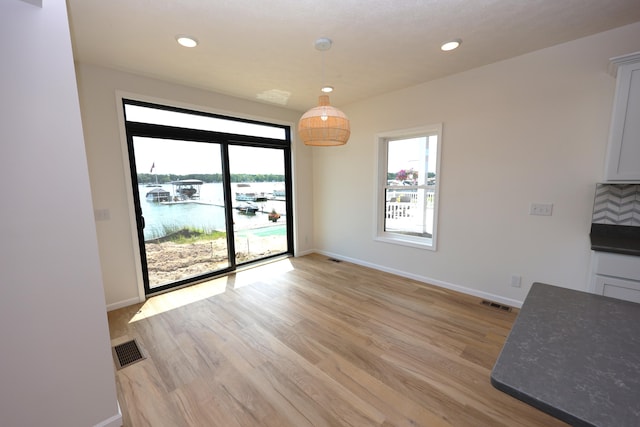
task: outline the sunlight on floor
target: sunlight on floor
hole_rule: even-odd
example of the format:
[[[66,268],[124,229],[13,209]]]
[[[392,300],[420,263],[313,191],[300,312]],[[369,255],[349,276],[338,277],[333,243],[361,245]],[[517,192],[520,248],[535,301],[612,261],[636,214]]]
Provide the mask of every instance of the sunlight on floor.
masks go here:
[[[238,289],[244,286],[280,275],[293,270],[294,268],[289,259],[284,259],[279,261],[270,263],[236,273],[233,285],[234,289]]]
[[[147,300],[136,314],[130,319],[129,324],[170,310],[171,310],[224,293],[229,281],[229,277],[223,277],[195,285],[152,297]]]
[[[233,275],[218,278],[149,298],[129,321],[131,323],[154,316],[158,314],[194,303],[224,293],[229,285],[236,289],[283,274],[294,269],[292,264],[288,258],[282,260],[270,263],[238,272]]]

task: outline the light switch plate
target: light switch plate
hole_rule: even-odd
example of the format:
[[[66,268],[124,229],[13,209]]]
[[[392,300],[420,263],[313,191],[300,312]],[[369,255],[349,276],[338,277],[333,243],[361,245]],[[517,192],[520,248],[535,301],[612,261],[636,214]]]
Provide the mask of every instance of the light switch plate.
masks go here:
[[[98,221],[106,221],[110,220],[110,213],[109,209],[95,209],[94,212],[95,220]]]
[[[531,215],[546,216],[551,216],[552,214],[553,208],[553,204],[549,203],[531,203],[530,208],[529,214]]]

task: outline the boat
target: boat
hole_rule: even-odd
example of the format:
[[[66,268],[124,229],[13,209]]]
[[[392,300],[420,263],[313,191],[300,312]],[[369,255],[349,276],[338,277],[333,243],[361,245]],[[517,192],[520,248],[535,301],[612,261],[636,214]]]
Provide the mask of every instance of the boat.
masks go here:
[[[274,189],[273,193],[273,198],[276,199],[285,199],[286,197],[286,191],[284,187],[280,188],[278,188]]]
[[[167,191],[162,188],[155,188],[146,193],[146,200],[153,202],[167,202],[171,200],[171,196],[169,191]]]
[[[200,187],[203,183],[203,181],[195,179],[187,179],[183,180],[172,181],[174,196],[173,201],[180,201],[195,200],[200,198]]]
[[[235,194],[235,198],[237,201],[260,202],[267,201],[267,195],[263,192],[256,192],[251,188],[250,184],[242,183],[237,184],[237,188]]]
[[[259,209],[254,203],[249,202],[245,202],[239,204],[234,208],[239,211],[239,213],[246,215],[255,215],[256,213]]]

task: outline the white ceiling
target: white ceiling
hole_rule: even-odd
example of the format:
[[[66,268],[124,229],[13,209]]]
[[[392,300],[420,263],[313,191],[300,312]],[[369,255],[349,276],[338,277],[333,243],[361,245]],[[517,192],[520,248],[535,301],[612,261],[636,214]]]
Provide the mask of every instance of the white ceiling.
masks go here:
[[[322,64],[324,55],[324,82],[336,88],[331,96],[332,104],[339,106],[603,31],[640,20],[640,0],[67,0],[76,61],[104,66],[262,102],[270,102],[259,98],[264,93],[289,94],[286,108],[303,111],[315,105],[323,82]],[[199,39],[199,46],[189,49],[179,46],[174,39],[177,34],[189,34]],[[441,42],[460,37],[464,42],[459,49],[446,53],[439,50]],[[315,39],[324,36],[333,39],[333,47],[323,54],[314,48]]]

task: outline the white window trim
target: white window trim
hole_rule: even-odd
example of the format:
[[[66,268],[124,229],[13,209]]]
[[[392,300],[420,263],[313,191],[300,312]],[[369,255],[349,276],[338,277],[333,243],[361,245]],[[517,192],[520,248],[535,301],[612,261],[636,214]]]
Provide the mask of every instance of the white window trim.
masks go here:
[[[375,158],[374,197],[374,227],[373,240],[382,242],[435,251],[437,250],[437,238],[440,184],[441,178],[441,157],[443,141],[442,123],[413,128],[383,132],[375,135]],[[426,238],[410,236],[384,231],[385,202],[384,189],[386,183],[387,155],[386,144],[389,139],[408,138],[437,134],[438,140],[436,159],[436,171],[437,175],[434,200],[435,204],[434,215],[434,223],[431,243],[428,243]]]
[[[142,263],[137,232],[137,223],[131,177],[129,166],[129,158],[123,101],[125,99],[181,108],[237,118],[241,118],[288,126],[295,130],[296,123],[263,116],[249,115],[234,111],[196,104],[181,102],[169,99],[120,90],[116,90],[114,95],[118,121],[123,169],[127,199],[130,233],[130,244],[132,248],[136,267],[136,282],[138,290],[138,302],[144,302],[146,298],[142,271],[140,267]],[[297,194],[296,180],[295,180],[297,164],[296,160],[297,154],[297,148],[295,132],[291,132],[291,169],[293,194]],[[301,234],[298,221],[294,220],[294,255],[298,256],[298,250]],[[113,310],[135,303],[136,298],[132,298],[124,305],[114,304],[107,308]],[[296,196],[293,206],[294,219],[299,217],[299,202]]]

